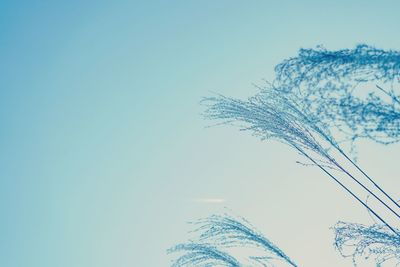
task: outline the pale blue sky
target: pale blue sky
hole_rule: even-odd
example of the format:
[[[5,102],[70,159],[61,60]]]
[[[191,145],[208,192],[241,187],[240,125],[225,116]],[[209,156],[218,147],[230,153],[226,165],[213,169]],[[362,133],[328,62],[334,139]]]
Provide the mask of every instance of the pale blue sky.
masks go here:
[[[201,118],[200,98],[214,92],[236,97],[248,97],[257,91],[251,84],[273,78],[273,68],[280,60],[295,55],[299,48],[321,44],[330,49],[351,47],[362,42],[384,48],[400,49],[400,38],[398,34],[400,1],[242,1],[198,1],[1,1],[0,6],[0,117],[1,121],[0,138],[0,266],[18,267],[125,266],[168,266],[170,257],[165,254],[167,247],[186,239],[186,221],[221,211],[224,205],[248,219],[282,248],[302,266],[351,266],[351,261],[343,261],[333,249],[331,226],[339,219],[368,222],[368,216],[319,172],[295,164],[296,155],[289,149],[276,143],[263,143],[248,135],[227,127],[205,128],[209,123]],[[381,180],[390,188],[400,186],[400,182],[393,181],[395,156],[377,164],[371,152],[392,155],[398,147],[380,148],[367,143],[360,158],[370,166],[370,172],[384,175]],[[225,203],[200,203],[192,200],[201,198],[225,198]]]

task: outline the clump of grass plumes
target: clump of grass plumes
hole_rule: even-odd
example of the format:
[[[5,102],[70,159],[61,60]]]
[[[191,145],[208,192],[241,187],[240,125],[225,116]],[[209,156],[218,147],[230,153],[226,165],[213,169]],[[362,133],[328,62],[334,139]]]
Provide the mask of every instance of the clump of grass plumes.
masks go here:
[[[343,256],[347,246],[355,249],[350,255],[355,259],[359,256],[374,256],[378,266],[391,259],[399,261],[400,249],[400,232],[389,224],[385,217],[394,215],[400,220],[400,205],[365,172],[358,165],[339,144],[350,141],[352,154],[355,140],[365,138],[384,145],[400,142],[400,95],[394,84],[400,84],[400,51],[384,50],[365,45],[359,45],[352,49],[346,49],[335,51],[329,51],[322,47],[314,49],[301,49],[297,57],[286,59],[275,68],[276,78],[272,84],[268,84],[257,94],[244,101],[223,96],[207,97],[201,101],[206,106],[205,117],[226,124],[234,124],[262,139],[273,139],[290,146],[318,167],[379,220],[379,224],[367,227],[360,224],[348,224],[340,222],[334,227],[336,235],[335,245]],[[218,226],[203,235],[206,241],[212,236],[222,237],[213,240],[220,245],[232,244],[219,231]],[[384,209],[378,212],[362,199],[363,192],[375,198]],[[254,239],[250,240],[241,237],[233,243],[254,244]],[[370,85],[377,82],[386,84],[382,86],[376,84]],[[339,169],[340,174],[331,172]],[[347,184],[350,178],[352,185]]]
[[[381,266],[385,262],[391,261],[397,263],[396,266],[400,264],[400,237],[396,235],[389,229],[385,225],[377,224],[370,226],[354,223],[339,222],[333,227],[335,234],[335,238],[334,247],[345,257],[352,257],[355,266],[357,263],[357,259],[362,257],[365,258],[374,258],[377,266]]]

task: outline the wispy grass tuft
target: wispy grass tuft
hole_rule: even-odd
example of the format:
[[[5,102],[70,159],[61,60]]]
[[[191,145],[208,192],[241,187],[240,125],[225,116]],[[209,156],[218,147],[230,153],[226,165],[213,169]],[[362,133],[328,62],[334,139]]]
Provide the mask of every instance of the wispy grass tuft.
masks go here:
[[[346,49],[334,51],[329,51],[322,47],[314,49],[300,49],[298,56],[285,60],[275,67],[276,77],[274,84],[282,92],[298,98],[298,103],[325,122],[330,127],[340,131],[342,136],[341,141],[348,141],[352,143],[359,138],[366,138],[382,144],[390,144],[400,141],[400,104],[399,100],[400,90],[392,85],[399,86],[400,78],[400,51],[384,50],[363,44],[357,46],[353,49]],[[367,85],[380,82],[390,86],[390,90],[372,86],[372,90]]]
[[[396,263],[396,266],[400,264],[400,237],[396,235],[384,225],[375,224],[371,226],[366,226],[361,224],[353,223],[339,222],[333,227],[335,234],[335,242],[334,244],[337,250],[345,257],[352,257],[354,265],[357,265],[357,258],[374,258],[378,266],[380,266],[384,263],[389,261]]]
[[[233,124],[238,125],[242,130],[249,131],[254,135],[260,137],[262,140],[271,139],[284,143],[293,147],[298,147],[303,149],[312,151],[324,157],[326,154],[326,148],[322,147],[316,140],[310,129],[310,122],[315,124],[319,120],[311,114],[305,114],[292,99],[272,87],[261,91],[260,93],[244,101],[223,96],[209,97],[203,98],[201,103],[207,107],[204,114],[207,119],[218,120],[222,123]]]
[[[226,252],[221,251],[214,246],[208,244],[196,243],[188,243],[184,244],[180,244],[172,248],[167,251],[168,253],[181,252],[185,253],[175,261],[172,265],[172,267],[183,267],[187,266],[208,267],[217,266],[238,267],[242,266],[239,261],[230,255]]]
[[[269,266],[277,266],[276,262],[281,265],[290,266],[297,266],[282,250],[254,228],[249,222],[242,218],[236,218],[224,213],[224,215],[213,215],[207,218],[199,220],[193,223],[197,228],[192,232],[198,234],[196,240],[189,243],[180,244],[168,250],[169,253],[176,252],[183,252],[184,254],[175,261],[173,267],[188,266]],[[246,249],[255,249],[255,255],[246,256],[244,260],[240,256],[235,257],[231,255],[235,253],[231,248]]]
[[[315,86],[324,81],[334,80],[341,81],[348,79],[361,82],[381,80],[386,81],[392,81],[400,78],[400,52],[392,50],[387,50],[379,49],[365,44],[361,44],[352,49],[345,49],[333,51],[327,50],[323,46],[319,46],[315,49],[300,49],[297,57],[293,57],[285,60],[275,67],[277,79],[282,83],[294,86],[298,86],[302,83],[307,83]]]

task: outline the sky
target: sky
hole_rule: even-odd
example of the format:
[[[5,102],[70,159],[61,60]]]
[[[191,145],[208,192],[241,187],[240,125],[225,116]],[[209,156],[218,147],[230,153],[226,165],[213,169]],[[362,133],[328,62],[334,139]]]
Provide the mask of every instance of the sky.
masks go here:
[[[0,1],[0,8],[0,237],[0,265],[10,267],[169,266],[174,255],[166,255],[166,249],[187,239],[188,221],[229,210],[246,218],[301,266],[351,266],[351,259],[344,259],[334,250],[332,226],[339,220],[371,223],[371,219],[365,211],[316,169],[295,164],[299,156],[289,148],[275,142],[263,142],[248,134],[227,126],[209,127],[212,123],[202,117],[201,98],[216,93],[239,98],[246,98],[258,92],[254,85],[273,78],[273,67],[282,60],[295,55],[300,48],[311,48],[321,44],[330,49],[350,48],[362,42],[386,49],[400,49],[400,38],[398,34],[400,1],[288,1],[238,1],[216,0],[163,1]],[[359,162],[391,192],[400,186],[394,166],[397,162],[399,146],[383,147],[364,141],[359,147]]]

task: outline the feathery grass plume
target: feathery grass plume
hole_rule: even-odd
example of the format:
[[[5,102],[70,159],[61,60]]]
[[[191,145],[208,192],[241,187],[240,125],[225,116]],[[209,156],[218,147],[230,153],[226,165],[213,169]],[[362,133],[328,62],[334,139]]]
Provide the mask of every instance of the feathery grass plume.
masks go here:
[[[254,135],[259,137],[263,140],[268,139],[273,139],[291,146],[314,152],[322,157],[326,157],[326,149],[319,144],[314,137],[305,121],[316,121],[317,119],[309,114],[308,118],[297,106],[297,104],[274,88],[272,87],[268,90],[264,89],[258,94],[245,101],[229,98],[224,96],[210,97],[203,98],[202,102],[207,108],[204,114],[207,119],[219,120],[223,123],[241,123],[241,130],[251,131]]]
[[[176,252],[184,252],[184,254],[174,262],[174,267],[187,266],[266,266],[279,266],[274,263],[283,264],[286,266],[297,266],[283,251],[259,232],[247,221],[243,218],[236,218],[224,213],[224,215],[212,215],[207,218],[199,220],[193,223],[197,227],[193,232],[199,235],[196,240],[186,244],[180,244],[168,250],[169,253]],[[262,255],[254,255],[246,256],[244,260],[239,261],[237,257],[230,256],[233,253],[232,248],[245,249],[257,249],[252,252]]]
[[[386,51],[369,46],[365,44],[361,44],[352,49],[346,49],[334,51],[329,51],[322,46],[319,46],[315,49],[300,49],[297,57],[286,59],[275,67],[277,79],[285,84],[294,86],[298,86],[302,83],[305,82],[311,85],[317,85],[322,81],[333,80],[341,80],[345,78],[361,82],[378,80],[389,81],[398,80],[400,75],[400,52],[391,50]]]
[[[261,137],[261,139],[275,139],[292,147],[321,169],[326,174],[390,229],[397,234],[394,228],[381,216],[348,187],[336,177],[328,171],[328,167],[334,169],[338,169],[347,175],[352,181],[379,201],[387,210],[391,212],[400,220],[400,215],[392,208],[387,203],[341,165],[329,154],[329,150],[333,148],[337,150],[353,165],[382,193],[393,203],[399,207],[397,203],[347,156],[331,136],[329,129],[322,130],[324,123],[319,120],[316,116],[301,109],[298,104],[295,97],[293,100],[289,95],[282,93],[271,85],[271,87],[262,89],[260,93],[250,98],[246,101],[238,100],[222,96],[205,98],[201,102],[207,106],[205,113],[206,118],[223,121],[221,123],[241,123],[241,129],[250,131],[255,135]]]
[[[374,258],[377,266],[381,266],[385,262],[396,262],[396,266],[400,264],[400,237],[392,233],[386,226],[377,224],[370,226],[354,223],[339,222],[333,227],[335,234],[335,240],[334,247],[340,252],[343,257],[351,257],[355,266],[357,265],[357,259],[362,258]]]
[[[180,244],[172,248],[167,251],[168,253],[181,252],[185,253],[175,261],[172,265],[172,267],[183,267],[187,266],[206,267],[222,266],[231,267],[240,267],[242,266],[239,261],[230,255],[226,252],[221,251],[217,248],[208,244],[188,243],[186,244]]]
[[[254,228],[248,221],[243,218],[234,218],[231,216],[225,214],[224,216],[217,215],[213,215],[208,218],[199,220],[196,224],[201,226],[195,230],[201,232],[199,241],[211,241],[215,244],[226,247],[237,246],[244,246],[242,247],[253,246],[271,254],[276,257],[284,260],[293,266],[297,266],[285,253]]]
[[[305,109],[316,115],[330,127],[339,131],[342,135],[341,141],[351,141],[352,145],[356,139],[366,138],[382,144],[388,144],[400,141],[400,103],[399,99],[400,91],[400,52],[391,50],[386,51],[363,44],[357,46],[353,49],[347,49],[335,51],[329,51],[320,46],[315,49],[300,49],[298,56],[285,60],[275,67],[276,77],[274,84],[283,92],[296,96]],[[367,88],[369,84],[378,82],[391,84],[391,90],[386,90],[380,87]],[[397,92],[393,86],[394,82],[398,85]]]

